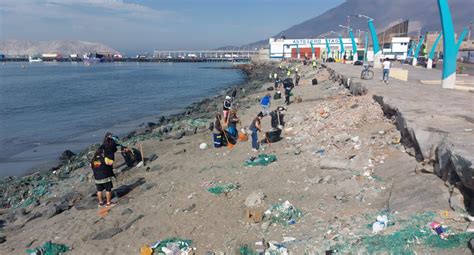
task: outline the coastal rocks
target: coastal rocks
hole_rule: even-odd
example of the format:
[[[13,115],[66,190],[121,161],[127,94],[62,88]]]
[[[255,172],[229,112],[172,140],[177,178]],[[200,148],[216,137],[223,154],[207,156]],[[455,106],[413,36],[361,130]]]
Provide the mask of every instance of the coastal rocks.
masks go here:
[[[122,232],[124,230],[121,228],[111,228],[104,231],[100,232],[94,236],[93,235],[92,240],[104,240],[109,239]]]
[[[257,207],[261,205],[262,205],[264,198],[265,200],[266,195],[262,192],[258,191],[253,191],[245,200],[245,206],[248,207]]]
[[[97,199],[92,197],[86,197],[88,198],[84,198],[75,204],[74,207],[78,210],[88,210],[97,209]]]
[[[135,217],[127,223],[120,228],[124,231],[128,229],[134,225],[132,224],[134,224],[138,221],[144,217],[144,215],[139,215]]]
[[[44,217],[45,217],[48,219],[53,217],[61,213],[70,209],[69,203],[65,200],[58,204],[54,204],[50,206],[43,212]]]
[[[325,158],[321,160],[320,164],[320,168],[323,169],[330,169],[347,170],[351,169],[351,163],[349,160],[345,160],[328,158]]]
[[[63,162],[71,160],[75,155],[76,157],[76,154],[69,150],[65,150],[61,155],[59,158],[59,160],[63,161]]]

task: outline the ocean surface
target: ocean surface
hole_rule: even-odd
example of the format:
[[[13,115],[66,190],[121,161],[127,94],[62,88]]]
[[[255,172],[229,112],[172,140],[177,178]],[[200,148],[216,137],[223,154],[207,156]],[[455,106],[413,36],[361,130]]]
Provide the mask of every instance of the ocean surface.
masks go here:
[[[231,64],[213,63],[100,63],[89,66],[79,63],[14,63],[10,62],[0,66],[0,177],[12,175],[20,176],[42,167],[52,166],[64,150],[69,149],[76,153],[91,144],[100,143],[107,130],[117,134],[124,134],[136,128],[139,124],[149,121],[157,121],[160,116],[176,113],[193,103],[207,97],[214,96],[226,88],[244,82],[245,76],[240,70],[220,68],[232,66]]]

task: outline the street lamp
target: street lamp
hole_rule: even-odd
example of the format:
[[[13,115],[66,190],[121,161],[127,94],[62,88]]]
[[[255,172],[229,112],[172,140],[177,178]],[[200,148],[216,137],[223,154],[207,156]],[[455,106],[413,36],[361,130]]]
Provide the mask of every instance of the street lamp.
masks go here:
[[[330,31],[330,33],[332,33],[337,34],[339,39],[340,45],[340,50],[341,48],[339,59],[342,58],[343,55],[345,51],[343,42],[341,33],[333,32],[335,31]]]
[[[339,27],[347,29],[349,33],[351,39],[352,47],[352,58],[354,61],[358,60],[357,51],[357,45],[356,45],[353,32],[352,32],[353,30],[348,26],[339,25]]]
[[[374,55],[374,67],[379,68],[381,68],[380,57],[381,59],[381,54],[379,46],[379,42],[377,36],[377,35],[374,24],[373,23],[374,19],[365,15],[361,14],[358,14],[357,17],[361,18],[365,18],[368,20],[368,24],[369,30],[371,34],[373,47]]]

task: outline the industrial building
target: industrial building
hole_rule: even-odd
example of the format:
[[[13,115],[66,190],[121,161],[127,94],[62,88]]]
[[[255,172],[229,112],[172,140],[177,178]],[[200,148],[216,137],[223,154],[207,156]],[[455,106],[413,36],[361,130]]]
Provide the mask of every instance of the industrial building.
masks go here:
[[[337,58],[342,58],[345,53],[348,59],[353,55],[351,39],[349,38],[342,38],[342,42],[344,47],[344,52],[341,53],[341,44],[339,38],[315,39],[291,39],[279,38],[281,39],[269,38],[269,56],[271,59],[294,58],[311,58],[315,57],[319,59],[328,57]],[[327,53],[327,48],[326,39],[329,45],[330,51],[329,56]],[[357,37],[355,40],[356,44],[358,43]],[[314,57],[313,55],[313,48],[314,50]]]

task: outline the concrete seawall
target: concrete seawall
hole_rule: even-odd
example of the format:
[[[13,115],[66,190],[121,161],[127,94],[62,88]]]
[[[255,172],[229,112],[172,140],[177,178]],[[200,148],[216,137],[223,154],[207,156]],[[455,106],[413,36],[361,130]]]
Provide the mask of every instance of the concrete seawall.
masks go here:
[[[409,153],[416,157],[417,161],[431,166],[431,171],[441,178],[450,189],[452,196],[462,194],[464,198],[460,203],[455,203],[453,198],[449,200],[452,208],[459,211],[467,210],[472,214],[474,210],[474,169],[472,163],[474,159],[474,115],[472,111],[474,104],[474,94],[464,91],[443,90],[439,88],[420,84],[415,79],[405,82],[393,80],[388,86],[376,79],[367,81],[358,79],[359,67],[332,63],[322,65],[330,71],[332,80],[347,88],[354,96],[369,94],[380,104],[387,117],[395,119],[396,125],[402,136],[401,142],[413,151]],[[417,78],[425,74],[428,78],[438,74],[422,73],[427,70],[415,70]]]

